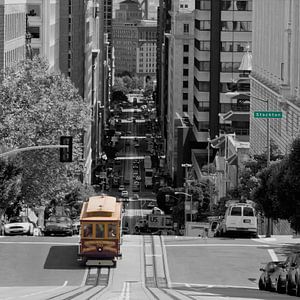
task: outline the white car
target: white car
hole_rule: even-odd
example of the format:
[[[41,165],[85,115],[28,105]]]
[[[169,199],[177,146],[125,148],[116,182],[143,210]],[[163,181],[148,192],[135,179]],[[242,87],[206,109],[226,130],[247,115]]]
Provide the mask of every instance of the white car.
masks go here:
[[[4,225],[4,235],[21,235],[33,235],[34,229],[34,225],[29,219],[27,216],[20,216],[18,217],[12,217],[7,224]]]
[[[121,193],[121,197],[128,198],[129,195],[127,190],[123,190]]]

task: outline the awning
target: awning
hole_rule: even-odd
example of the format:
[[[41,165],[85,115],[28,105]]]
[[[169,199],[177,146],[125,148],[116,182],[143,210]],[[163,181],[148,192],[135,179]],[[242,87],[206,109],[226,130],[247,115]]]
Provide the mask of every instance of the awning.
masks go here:
[[[222,120],[227,121],[242,121],[249,121],[250,119],[250,117],[249,112],[234,111],[230,111],[224,114],[219,114]]]
[[[210,141],[211,147],[214,148],[220,148],[220,147],[225,141],[225,135],[223,135],[221,136],[216,138]]]

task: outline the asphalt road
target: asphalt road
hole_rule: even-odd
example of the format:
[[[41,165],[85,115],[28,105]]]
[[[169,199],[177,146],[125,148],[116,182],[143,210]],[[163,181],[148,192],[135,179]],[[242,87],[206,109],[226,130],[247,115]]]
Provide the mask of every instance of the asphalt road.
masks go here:
[[[222,299],[291,299],[291,296],[261,291],[257,287],[260,266],[271,260],[270,251],[282,256],[291,251],[287,246],[263,243],[256,240],[244,239],[222,239],[218,238],[206,239],[170,236],[166,236],[161,239],[157,237],[128,235],[123,237],[122,249],[123,259],[118,261],[116,269],[111,269],[109,275],[109,282],[106,287],[101,283],[88,288],[86,278],[88,269],[79,266],[76,260],[78,237],[0,237],[0,257],[1,261],[0,284],[0,299],[12,300],[19,299],[118,299],[122,300],[165,299],[209,299],[213,300]],[[91,289],[98,294],[89,298],[83,289]],[[79,296],[70,298],[69,291],[84,291]]]

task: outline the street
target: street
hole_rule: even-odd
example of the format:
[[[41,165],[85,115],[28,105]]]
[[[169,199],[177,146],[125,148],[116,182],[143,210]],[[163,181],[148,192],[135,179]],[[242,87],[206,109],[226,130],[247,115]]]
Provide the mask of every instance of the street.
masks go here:
[[[81,267],[76,260],[78,236],[70,237],[2,237],[0,241],[1,246],[0,257],[2,263],[0,275],[0,299],[121,299],[209,299],[282,299],[290,299],[291,296],[262,291],[258,291],[259,268],[267,262],[272,260],[270,251],[282,258],[297,245],[282,245],[275,242],[267,243],[267,239],[229,239],[213,238],[205,239],[188,237],[170,236],[124,235],[121,248],[123,256],[118,262],[116,269]]]

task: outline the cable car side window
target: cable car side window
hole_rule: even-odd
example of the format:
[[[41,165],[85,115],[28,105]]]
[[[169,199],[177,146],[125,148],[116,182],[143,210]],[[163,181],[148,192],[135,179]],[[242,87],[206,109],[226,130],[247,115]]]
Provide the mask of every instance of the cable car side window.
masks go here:
[[[233,216],[241,216],[242,214],[242,210],[241,210],[242,208],[238,206],[235,206],[231,208],[231,212],[230,215]]]
[[[84,224],[83,229],[83,237],[92,237],[93,235],[93,225],[91,224]]]
[[[96,224],[96,238],[104,238],[105,229],[104,228],[104,224],[103,224],[99,223],[101,224]]]
[[[116,224],[111,224],[113,223],[109,224],[108,225],[108,237],[111,238],[115,238],[117,235]]]

